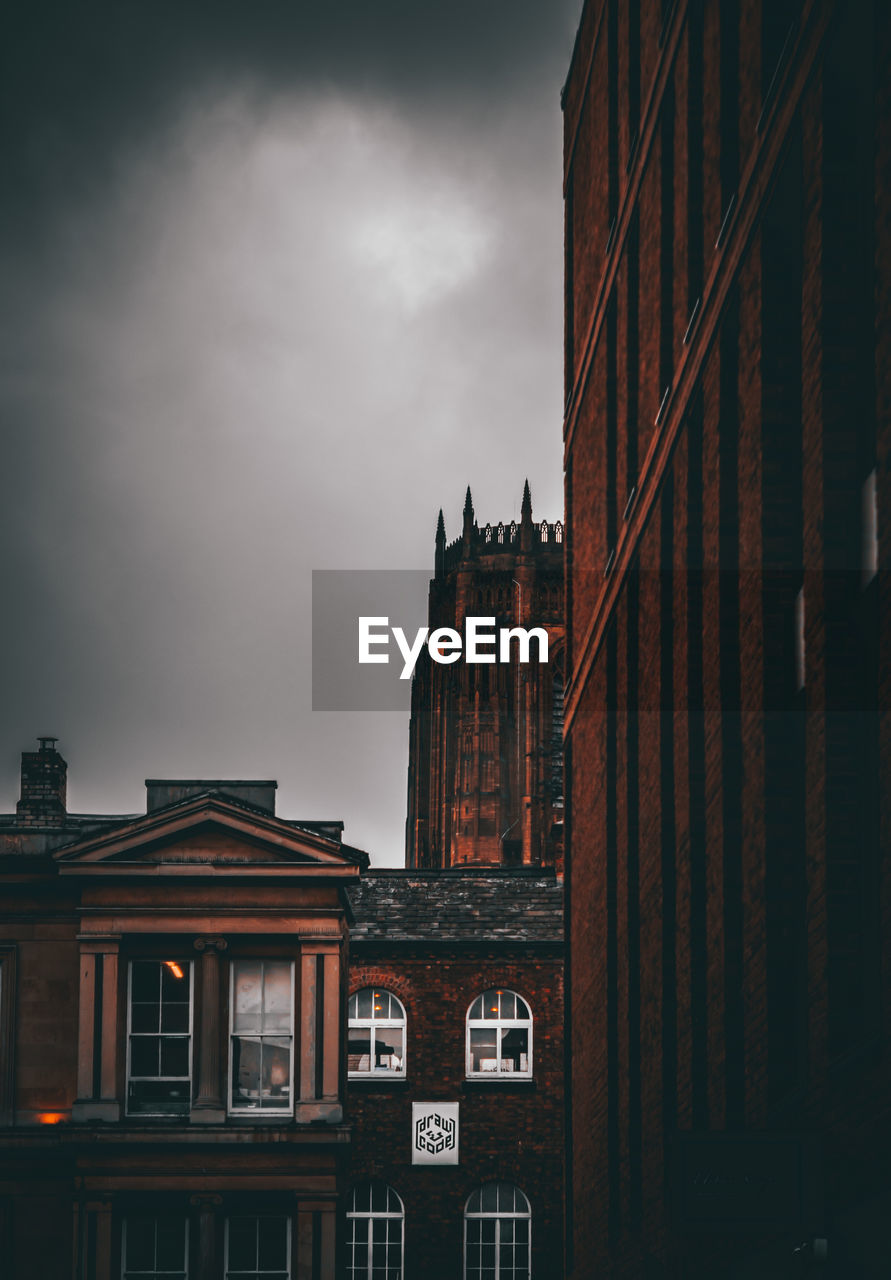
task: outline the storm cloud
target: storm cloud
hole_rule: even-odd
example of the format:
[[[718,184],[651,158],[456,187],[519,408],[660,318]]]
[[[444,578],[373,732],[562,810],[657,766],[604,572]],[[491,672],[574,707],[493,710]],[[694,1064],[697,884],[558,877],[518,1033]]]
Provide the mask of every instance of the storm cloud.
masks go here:
[[[69,804],[76,811],[138,811],[144,776],[276,776],[283,816],[344,817],[347,837],[385,865],[402,861],[407,727],[404,714],[311,712],[310,583],[313,568],[428,568],[438,507],[455,537],[466,483],[471,483],[480,520],[514,517],[528,473],[538,516],[561,513],[562,243],[560,86],[567,68],[581,0],[410,4],[380,3],[6,6],[0,72],[5,193],[0,214],[2,492],[0,558],[3,730],[0,746],[0,811],[15,804],[18,752],[52,732],[69,762]]]

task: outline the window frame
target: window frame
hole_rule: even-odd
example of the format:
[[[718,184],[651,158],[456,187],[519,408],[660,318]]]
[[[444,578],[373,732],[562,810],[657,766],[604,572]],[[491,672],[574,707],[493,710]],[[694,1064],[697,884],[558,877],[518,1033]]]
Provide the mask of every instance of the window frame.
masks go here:
[[[533,1052],[534,1018],[530,1002],[516,991],[508,987],[497,988],[491,987],[476,995],[468,1007],[465,1019],[465,1074],[467,1079],[478,1081],[528,1080],[533,1078]],[[528,1030],[527,1052],[528,1064],[525,1070],[503,1070],[501,1066],[501,1030],[524,1029]],[[471,1030],[495,1029],[497,1069],[493,1071],[474,1070],[471,1046]],[[499,1014],[497,1018],[471,1018],[471,1012],[475,1004],[486,996],[488,991],[494,991],[499,997]],[[512,994],[516,1000],[521,1000],[529,1012],[529,1018],[503,1018],[500,1013],[501,995]]]
[[[127,964],[127,1010],[126,1043],[125,1115],[129,1119],[138,1119],[188,1120],[193,1100],[194,1081],[195,999],[195,965],[190,958],[174,959],[174,962],[188,968],[189,974],[189,1029],[186,1037],[181,1033],[167,1033],[167,1038],[187,1038],[189,1047],[188,1106],[181,1112],[132,1111],[130,1104],[130,1086],[132,1081],[159,1080],[183,1080],[187,1077],[133,1077],[131,1073],[131,1047],[133,1035],[146,1036],[154,1033],[133,1033],[131,1028],[133,1007],[132,992],[133,966],[139,963],[155,963],[162,966],[171,959],[137,955],[129,958]],[[158,1030],[158,1037],[165,1035]]]
[[[515,1267],[511,1267],[511,1275],[506,1277],[501,1276],[500,1244],[501,1220],[522,1221],[528,1222],[526,1280],[531,1280],[532,1272],[532,1210],[531,1203],[523,1190],[517,1184],[497,1182],[482,1183],[472,1191],[465,1202],[463,1216],[463,1280],[474,1280],[468,1273],[468,1221],[496,1221],[495,1246],[495,1280],[515,1280]],[[473,1212],[468,1209],[474,1196],[481,1196],[484,1188],[491,1185],[497,1186],[504,1185],[509,1186],[521,1197],[527,1207],[525,1212],[495,1210]]]
[[[229,1262],[230,1224],[233,1218],[251,1218],[258,1222],[265,1218],[275,1218],[284,1219],[286,1226],[286,1240],[285,1263],[286,1280],[294,1280],[293,1255],[292,1217],[291,1213],[262,1212],[260,1213],[235,1213],[226,1215],[224,1225],[223,1260],[223,1280],[229,1280],[230,1274]],[[263,1275],[278,1276],[282,1274],[281,1267],[262,1271],[258,1268],[253,1272],[247,1272],[248,1275],[265,1276]],[[246,1273],[239,1270],[238,1276]]]
[[[157,1280],[161,1277],[183,1275],[186,1280],[190,1280],[191,1271],[190,1262],[190,1223],[188,1214],[168,1215],[153,1213],[140,1214],[132,1213],[124,1216],[121,1222],[120,1241],[120,1272],[121,1280],[139,1280],[143,1277],[147,1277],[151,1280]],[[150,1218],[154,1221],[156,1233],[158,1220],[166,1216],[179,1216],[184,1224],[184,1267],[175,1271],[155,1271],[150,1272],[128,1271],[126,1263],[127,1235],[128,1223],[136,1217]]]
[[[295,1015],[296,983],[296,965],[294,959],[278,956],[267,956],[243,955],[230,958],[229,972],[228,1026],[227,1030],[228,1048],[226,1094],[226,1112],[228,1116],[268,1120],[293,1118],[295,1114],[295,1083],[296,1029],[297,1023]],[[234,1092],[233,1069],[234,1039],[243,1035],[235,1032],[235,997],[236,991],[235,972],[237,964],[259,964],[264,967],[268,964],[288,964],[290,972],[290,1043],[288,1095],[290,1104],[286,1107],[263,1107],[261,1098],[257,1107],[235,1106],[233,1102]],[[266,1033],[260,1032],[258,1038],[266,1038]],[[283,1033],[269,1033],[269,1038]],[[261,968],[262,975],[266,968]]]
[[[402,1000],[389,988],[381,984],[359,987],[348,996],[347,1042],[347,1053],[349,1062],[349,1039],[351,1030],[369,1030],[371,1034],[370,1043],[369,1066],[367,1070],[350,1070],[348,1064],[348,1079],[352,1081],[398,1079],[404,1079],[407,1075],[407,1014]],[[388,1028],[402,1028],[402,1064],[400,1068],[385,1067],[377,1068],[371,1064],[376,1056],[374,1049],[374,1034],[377,1027]],[[367,1018],[358,1015],[354,1018],[350,1016],[349,1006],[363,991],[380,992],[386,994],[391,1000],[395,1000],[402,1012],[402,1019],[386,1018],[375,1018],[373,1008],[374,1000],[372,995],[372,1013]]]
[[[347,1222],[360,1221],[368,1224],[367,1238],[365,1242],[366,1252],[366,1262],[364,1271],[357,1271],[353,1265],[354,1257],[352,1246],[359,1242],[346,1240],[346,1252],[353,1255],[345,1258],[345,1275],[348,1280],[370,1280],[376,1269],[373,1264],[374,1235],[372,1225],[375,1220],[396,1221],[400,1222],[400,1249],[397,1275],[391,1277],[389,1262],[385,1263],[385,1280],[404,1280],[405,1272],[405,1224],[406,1218],[404,1201],[392,1185],[367,1181],[353,1186],[350,1193],[350,1207],[346,1210],[345,1218]],[[383,1211],[357,1212],[353,1207],[357,1192],[362,1188],[368,1188],[372,1194],[375,1186],[385,1188],[388,1199],[392,1193],[399,1205],[399,1212]],[[386,1245],[390,1243],[388,1238]]]

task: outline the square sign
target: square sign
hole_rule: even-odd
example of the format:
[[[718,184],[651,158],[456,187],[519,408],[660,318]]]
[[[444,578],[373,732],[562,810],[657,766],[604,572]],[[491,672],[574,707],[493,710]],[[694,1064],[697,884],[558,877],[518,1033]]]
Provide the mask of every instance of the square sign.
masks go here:
[[[425,1103],[413,1102],[412,1107],[412,1165],[457,1165],[459,1145],[459,1103],[443,1103],[439,1102]]]

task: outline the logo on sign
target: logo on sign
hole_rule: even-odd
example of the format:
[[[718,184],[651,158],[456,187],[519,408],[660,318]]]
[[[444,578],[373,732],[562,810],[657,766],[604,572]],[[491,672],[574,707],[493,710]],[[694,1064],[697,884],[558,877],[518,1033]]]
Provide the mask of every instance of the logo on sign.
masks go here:
[[[415,1128],[415,1140],[417,1149],[433,1156],[445,1151],[455,1150],[456,1142],[456,1125],[454,1120],[434,1112],[418,1119]]]
[[[416,1165],[457,1165],[459,1161],[459,1104],[447,1102],[412,1103],[412,1163]]]

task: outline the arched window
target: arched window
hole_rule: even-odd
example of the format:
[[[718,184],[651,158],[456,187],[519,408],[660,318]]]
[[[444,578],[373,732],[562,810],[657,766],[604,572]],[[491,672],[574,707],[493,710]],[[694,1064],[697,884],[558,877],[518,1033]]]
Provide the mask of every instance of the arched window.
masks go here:
[[[532,1016],[529,1007],[521,997],[512,991],[494,989],[485,992],[472,1003],[467,1016],[466,1071],[468,1076],[489,1076],[493,1074],[529,1077],[532,1073]]]
[[[392,1188],[379,1183],[366,1183],[353,1190],[347,1212],[347,1276],[352,1280],[402,1280],[404,1256],[404,1209],[401,1199]]]
[[[487,1183],[470,1195],[465,1208],[464,1278],[468,1280],[528,1280],[531,1274],[531,1208],[522,1190],[508,1183]]]
[[[404,1008],[396,996],[386,990],[368,987],[353,994],[349,999],[348,1058],[348,1072],[351,1077],[363,1077],[369,1074],[405,1076],[405,1042],[406,1016]]]

